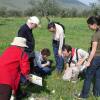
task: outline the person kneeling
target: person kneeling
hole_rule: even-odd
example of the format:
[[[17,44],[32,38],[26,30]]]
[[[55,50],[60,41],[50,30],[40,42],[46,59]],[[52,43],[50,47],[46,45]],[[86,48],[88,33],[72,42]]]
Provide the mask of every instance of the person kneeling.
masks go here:
[[[72,48],[71,46],[66,44],[66,45],[63,46],[63,55],[65,63],[66,64],[70,67],[68,67],[66,68],[63,76],[63,80],[70,80],[68,81],[72,80],[76,80],[78,77],[79,73],[83,70],[84,70],[85,66],[84,67],[84,63],[86,63],[86,59],[87,59],[89,54],[85,51],[81,49]]]
[[[51,64],[52,62],[48,60],[48,56],[50,56],[50,54],[51,54],[49,49],[48,48],[44,48],[39,52],[40,51],[35,51],[35,57],[34,61],[35,73],[41,76],[47,75],[51,73]]]

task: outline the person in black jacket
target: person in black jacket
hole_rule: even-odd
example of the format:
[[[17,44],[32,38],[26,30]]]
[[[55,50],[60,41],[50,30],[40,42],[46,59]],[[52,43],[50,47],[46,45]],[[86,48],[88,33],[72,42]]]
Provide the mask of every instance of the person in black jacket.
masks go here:
[[[27,44],[29,48],[26,48],[25,50],[29,55],[30,57],[31,55],[30,54],[33,52],[34,52],[35,44],[35,40],[33,35],[32,32],[33,29],[37,28],[37,26],[38,26],[40,21],[39,21],[38,17],[34,16],[30,17],[27,21],[26,24],[22,25],[18,31],[18,37],[21,37],[26,38],[27,42]]]

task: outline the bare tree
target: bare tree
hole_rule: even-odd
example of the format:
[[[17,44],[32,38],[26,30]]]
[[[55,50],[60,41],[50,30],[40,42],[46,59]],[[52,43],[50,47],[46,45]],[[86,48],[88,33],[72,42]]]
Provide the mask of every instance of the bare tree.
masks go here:
[[[55,1],[57,0],[31,0],[31,2],[29,2],[34,12],[35,10],[39,15],[44,16],[50,15],[54,15],[58,14],[59,9],[60,11],[60,6],[58,6],[58,2]]]

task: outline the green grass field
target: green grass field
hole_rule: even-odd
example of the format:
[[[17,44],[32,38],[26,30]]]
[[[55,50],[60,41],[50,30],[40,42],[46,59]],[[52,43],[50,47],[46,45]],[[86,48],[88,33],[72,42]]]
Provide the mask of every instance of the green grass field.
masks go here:
[[[52,75],[48,76],[44,79],[44,85],[45,86],[41,87],[34,85],[33,84],[28,86],[26,90],[34,94],[34,97],[44,97],[49,98],[46,100],[75,100],[73,94],[77,92],[78,93],[79,93],[81,89],[83,84],[83,80],[79,80],[76,84],[69,82],[64,81],[60,78],[61,79],[56,79],[56,76],[55,69],[52,73]],[[93,32],[89,30],[86,23],[86,19],[84,18],[50,18],[52,19],[60,22],[64,25],[66,29],[65,38],[66,42],[74,47],[81,48],[85,50],[88,50],[88,46],[89,48],[92,33]],[[25,23],[26,19],[27,18],[0,18],[0,54],[2,54],[2,53],[7,46],[9,46],[14,36],[16,36],[18,30],[21,25]],[[43,19],[42,17],[41,22],[42,27],[34,30],[33,32],[36,42],[36,50],[40,50],[45,47],[47,47],[51,50],[52,54],[49,58],[54,60],[52,49],[51,38],[52,40],[52,34],[48,32],[47,27],[47,21],[44,17]],[[89,96],[88,100],[95,100],[94,96],[93,98],[91,91],[90,93],[90,98]],[[55,66],[55,62],[53,65],[53,69]],[[53,90],[55,90],[55,93],[52,93]],[[38,99],[41,100],[45,100],[43,99]]]

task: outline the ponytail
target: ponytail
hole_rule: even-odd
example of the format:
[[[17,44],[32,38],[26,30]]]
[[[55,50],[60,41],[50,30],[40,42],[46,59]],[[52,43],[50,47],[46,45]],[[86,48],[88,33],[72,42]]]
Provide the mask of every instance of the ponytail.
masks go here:
[[[96,16],[97,21],[97,25],[99,25],[100,27],[100,16]]]

